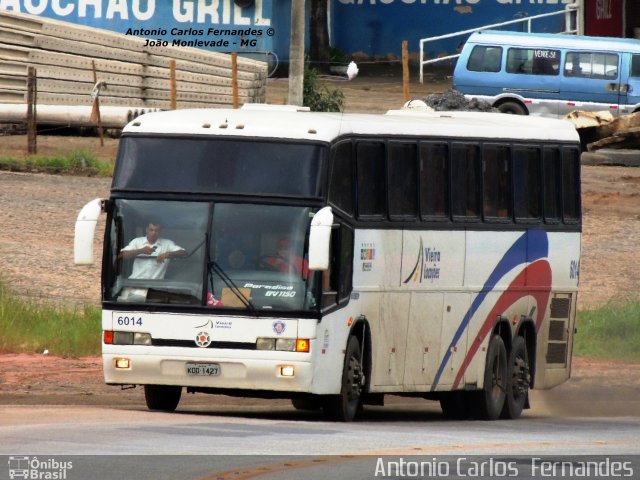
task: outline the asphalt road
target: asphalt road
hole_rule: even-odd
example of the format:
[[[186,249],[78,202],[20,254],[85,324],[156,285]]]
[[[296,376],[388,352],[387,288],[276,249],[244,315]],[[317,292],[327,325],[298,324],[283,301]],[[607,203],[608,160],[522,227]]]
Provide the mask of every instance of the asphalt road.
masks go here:
[[[466,473],[457,471],[464,467],[468,477],[493,478],[518,472],[518,478],[529,478],[533,457],[541,457],[540,462],[583,459],[615,462],[614,455],[625,455],[618,460],[637,477],[640,467],[636,463],[640,454],[640,417],[579,417],[561,418],[528,412],[518,421],[445,421],[436,403],[399,399],[386,407],[369,409],[361,421],[347,424],[327,422],[314,413],[298,412],[282,403],[223,410],[201,406],[188,407],[172,414],[151,412],[139,407],[41,406],[5,405],[0,412],[0,456],[0,478],[4,478],[5,468],[19,456],[37,459],[39,470],[69,462],[74,466],[67,471],[65,479],[175,479],[306,478],[415,478],[415,475],[388,475],[383,462],[414,462],[414,468],[430,466],[447,478],[462,478]],[[477,465],[484,466],[483,475],[467,474]],[[435,475],[418,475],[418,478],[431,478]]]

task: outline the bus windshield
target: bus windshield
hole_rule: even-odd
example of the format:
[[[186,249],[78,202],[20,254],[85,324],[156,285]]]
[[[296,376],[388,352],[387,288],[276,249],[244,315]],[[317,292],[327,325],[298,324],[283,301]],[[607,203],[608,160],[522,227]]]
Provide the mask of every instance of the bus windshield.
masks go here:
[[[309,271],[305,254],[310,222],[315,210],[309,207],[203,202],[117,199],[114,204],[109,227],[109,252],[105,294],[106,301],[146,304],[187,305],[246,310],[256,313],[262,311],[318,311],[316,274]]]

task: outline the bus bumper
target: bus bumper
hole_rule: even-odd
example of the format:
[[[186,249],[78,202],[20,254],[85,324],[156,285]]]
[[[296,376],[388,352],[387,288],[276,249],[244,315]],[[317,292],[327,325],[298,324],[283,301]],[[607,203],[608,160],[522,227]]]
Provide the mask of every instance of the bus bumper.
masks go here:
[[[313,367],[309,361],[294,361],[278,359],[222,359],[215,360],[184,357],[174,357],[170,359],[152,355],[103,354],[103,364],[105,383],[116,385],[166,385],[220,389],[238,389],[289,392],[328,393],[331,392],[311,392]],[[196,367],[204,365],[217,367],[217,374],[192,374],[187,372],[202,371]],[[128,359],[128,367],[120,360]]]

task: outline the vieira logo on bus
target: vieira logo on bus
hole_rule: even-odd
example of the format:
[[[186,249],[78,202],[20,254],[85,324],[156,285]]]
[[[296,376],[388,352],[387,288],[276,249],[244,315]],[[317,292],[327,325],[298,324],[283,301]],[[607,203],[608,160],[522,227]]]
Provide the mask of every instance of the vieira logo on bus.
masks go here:
[[[416,262],[411,272],[403,282],[405,284],[412,282],[422,283],[423,280],[429,280],[433,283],[436,280],[440,278],[440,269],[441,251],[431,247],[424,248],[422,238],[420,238],[419,250]]]

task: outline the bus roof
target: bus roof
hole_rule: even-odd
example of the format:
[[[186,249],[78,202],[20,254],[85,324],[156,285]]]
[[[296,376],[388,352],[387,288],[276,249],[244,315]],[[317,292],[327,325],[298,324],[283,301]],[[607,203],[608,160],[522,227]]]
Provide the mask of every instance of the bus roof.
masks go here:
[[[392,110],[385,114],[325,113],[298,111],[296,107],[275,105],[255,107],[250,104],[240,109],[188,109],[144,114],[128,124],[122,133],[251,137],[311,140],[330,142],[346,134],[367,135],[494,139],[506,138],[520,140],[578,141],[578,136],[573,124],[568,121],[497,113],[465,112],[437,112],[413,110]]]
[[[554,48],[568,48],[574,50],[580,50],[584,49],[602,51],[640,53],[640,41],[636,39],[608,37],[580,36],[561,34],[516,32],[508,31],[485,30],[471,34],[467,42],[485,44],[489,43],[507,46],[520,46]]]

